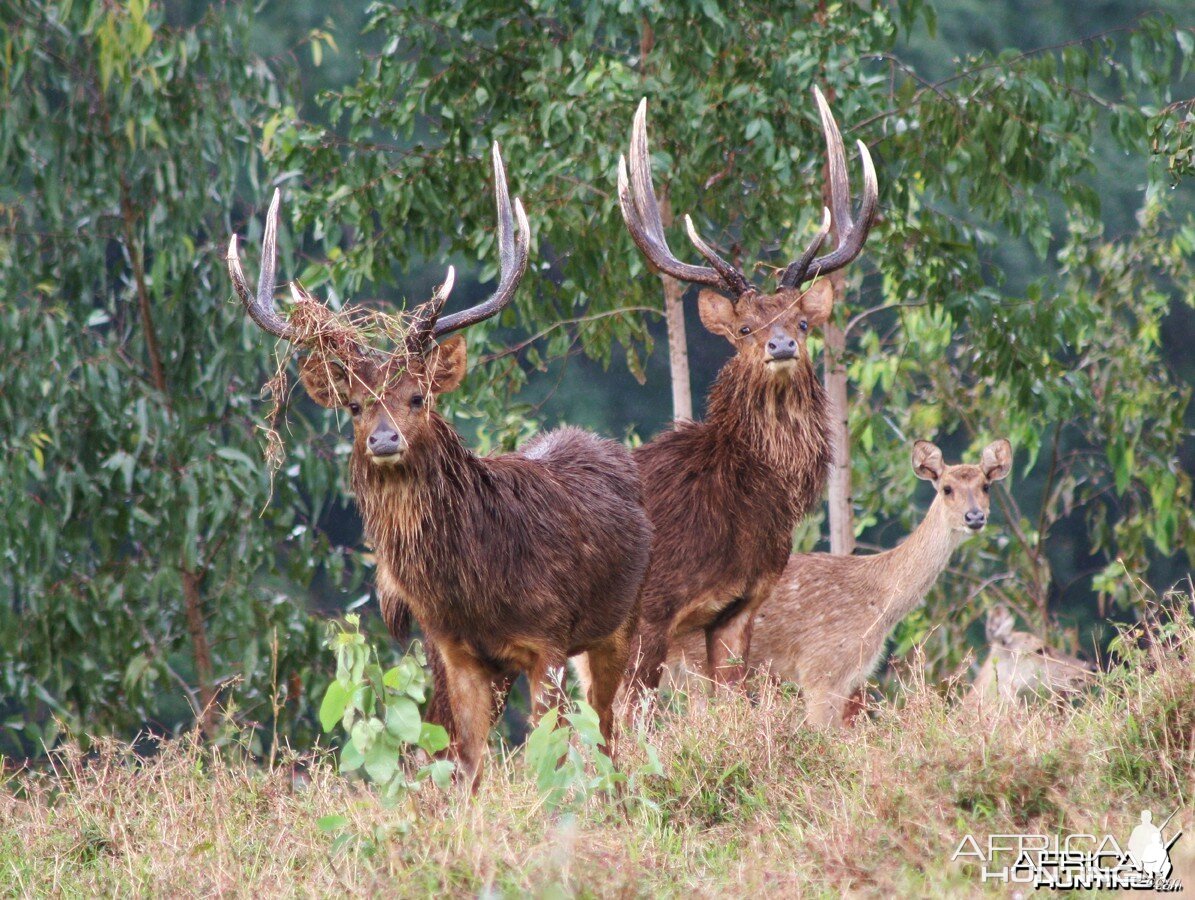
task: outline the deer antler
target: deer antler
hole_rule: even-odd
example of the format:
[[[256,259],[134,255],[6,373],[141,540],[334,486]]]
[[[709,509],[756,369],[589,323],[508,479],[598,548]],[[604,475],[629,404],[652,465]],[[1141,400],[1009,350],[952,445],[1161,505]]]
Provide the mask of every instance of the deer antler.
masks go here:
[[[240,264],[236,234],[232,235],[226,257],[229,272],[235,290],[251,319],[266,332],[279,338],[294,342],[302,341],[302,334],[279,315],[274,304],[276,253],[276,241],[280,202],[280,190],[276,188],[267,214],[262,243],[262,251],[258,285],[256,296],[251,293]]]
[[[857,141],[864,172],[864,190],[857,223],[852,221],[850,190],[842,138],[838,126],[820,89],[814,85],[814,92],[826,141],[832,209],[826,211],[822,227],[801,256],[784,270],[779,283],[782,288],[798,287],[812,276],[828,274],[847,265],[860,254],[874,220],[878,206],[878,185],[875,171],[867,146],[861,141]],[[813,259],[829,231],[831,216],[838,235],[838,246],[829,254]]]
[[[618,183],[620,208],[633,240],[654,268],[680,280],[719,288],[736,299],[754,290],[744,274],[721,258],[697,233],[689,216],[685,216],[686,231],[691,242],[710,265],[696,266],[678,261],[668,246],[652,181],[646,130],[646,97],[639,105],[633,121],[629,169],[625,158],[620,157]],[[795,288],[808,280],[809,274],[823,275],[841,268],[855,259],[862,250],[878,208],[878,184],[873,164],[866,145],[858,141],[864,172],[864,190],[857,222],[852,221],[850,189],[841,134],[822,92],[815,86],[814,91],[827,144],[831,201],[831,209],[825,209],[822,226],[801,256],[784,270],[780,282],[781,288]],[[837,227],[838,246],[828,254],[815,258],[832,225]]]
[[[490,297],[473,307],[438,319],[452,286],[451,269],[450,276],[420,313],[408,336],[408,351],[422,351],[431,340],[480,322],[498,314],[509,304],[528,267],[529,256],[530,228],[521,201],[517,198],[511,203],[504,166],[498,145],[495,141],[492,151],[498,224],[498,238],[500,261],[500,275],[498,287]]]
[[[720,288],[736,298],[752,290],[752,286],[741,272],[721,258],[697,233],[689,217],[685,217],[687,234],[696,248],[711,266],[696,266],[680,262],[669,249],[663,228],[659,207],[652,181],[646,126],[647,99],[643,98],[634,117],[630,150],[630,175],[625,157],[619,159],[618,190],[621,212],[633,239],[652,267],[679,280]]]

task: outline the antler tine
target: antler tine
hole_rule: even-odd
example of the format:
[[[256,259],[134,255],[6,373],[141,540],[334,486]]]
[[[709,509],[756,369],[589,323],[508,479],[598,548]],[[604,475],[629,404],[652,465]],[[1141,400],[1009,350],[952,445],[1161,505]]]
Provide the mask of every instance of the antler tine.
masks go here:
[[[279,338],[293,342],[301,341],[302,333],[280,316],[274,305],[277,230],[280,202],[280,189],[276,189],[268,211],[263,236],[259,279],[256,297],[251,293],[240,264],[236,234],[232,235],[226,257],[229,273],[235,290],[251,319],[266,332]]]
[[[439,337],[497,315],[512,301],[515,291],[527,270],[529,259],[530,227],[520,200],[516,198],[512,204],[509,194],[505,171],[498,145],[495,141],[492,150],[498,223],[498,237],[500,264],[500,277],[497,289],[488,299],[470,309],[458,312],[439,321],[431,330],[431,336]]]
[[[828,254],[814,259],[806,259],[812,256],[809,247],[801,258],[786,268],[781,279],[781,286],[787,288],[797,287],[807,279],[808,273],[827,274],[843,267],[853,261],[862,250],[878,209],[878,183],[872,159],[866,145],[861,141],[857,141],[864,173],[864,189],[857,222],[852,221],[850,190],[844,149],[841,134],[831,111],[820,89],[815,84],[814,92],[826,141],[829,176],[831,213],[838,237],[838,246]]]
[[[438,318],[453,288],[455,280],[455,268],[450,265],[447,270],[445,280],[438,286],[429,300],[415,311],[405,339],[406,349],[410,354],[422,354],[433,337]]]
[[[719,256],[698,234],[688,213],[684,218],[687,235],[694,246],[718,273],[721,278],[732,291],[736,297],[741,296],[754,288],[738,270]]]
[[[668,246],[653,185],[646,127],[647,101],[643,98],[634,116],[630,149],[629,177],[626,158],[619,157],[618,187],[620,208],[633,240],[652,266],[662,272],[683,281],[716,287],[738,296],[750,290],[751,286],[739,271],[723,260],[689,227],[690,238],[713,267],[689,265],[678,260]]]
[[[832,224],[832,216],[829,207],[823,207],[823,220],[821,226],[800,257],[786,268],[782,274],[780,282],[782,287],[789,288],[797,286],[805,279],[805,275],[814,257],[823,244]]]

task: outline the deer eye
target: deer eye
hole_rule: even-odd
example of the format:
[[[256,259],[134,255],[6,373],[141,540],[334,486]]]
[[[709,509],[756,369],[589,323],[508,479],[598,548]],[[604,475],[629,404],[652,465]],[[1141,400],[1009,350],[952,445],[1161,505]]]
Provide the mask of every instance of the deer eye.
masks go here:
[[[990,485],[986,483],[985,483],[982,488],[982,489],[985,494],[990,493]]]
[[[953,491],[952,487],[948,485],[943,488],[943,493],[947,496],[952,495]]]
[[[802,332],[807,332],[809,327],[807,320],[803,319],[799,321],[799,327]]]
[[[420,394],[416,394],[411,397],[410,402],[411,408],[416,409],[422,408],[424,404],[424,396]]]
[[[348,408],[352,416],[356,416],[360,414],[362,408],[360,404],[355,402],[351,402],[348,406]]]
[[[751,329],[749,326],[744,326],[739,329],[739,334],[745,336],[751,333]]]

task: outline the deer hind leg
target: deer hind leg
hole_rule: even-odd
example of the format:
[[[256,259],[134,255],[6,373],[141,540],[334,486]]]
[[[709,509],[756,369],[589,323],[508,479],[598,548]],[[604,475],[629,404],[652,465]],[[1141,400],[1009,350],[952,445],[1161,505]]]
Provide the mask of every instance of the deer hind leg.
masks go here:
[[[860,715],[864,716],[867,704],[867,696],[866,687],[859,687],[851,694],[844,704],[843,719],[843,727],[852,727]]]
[[[755,618],[755,609],[748,606],[746,601],[740,599],[723,615],[706,629],[706,645],[708,664],[715,685],[736,686],[743,682],[747,673],[747,655]]]
[[[439,645],[450,708],[451,718],[455,725],[456,737],[455,748],[460,777],[475,793],[480,782],[483,761],[494,710],[494,686],[501,676],[460,646],[444,642]]]
[[[560,653],[540,652],[535,656],[527,673],[530,692],[532,726],[537,725],[542,716],[552,707],[562,708],[565,700],[562,692],[565,682],[565,672],[567,664],[567,657]]]
[[[659,685],[667,655],[669,635],[672,623],[671,618],[661,621],[653,621],[642,619],[637,634],[630,640],[625,679],[625,698],[623,702],[624,714],[629,718],[634,716],[640,705],[640,699],[646,691],[655,691]]]
[[[590,648],[585,655],[585,667],[589,675],[586,691],[586,700],[597,714],[602,735],[605,741],[607,753],[613,758],[615,746],[615,702],[631,653],[633,626],[628,624],[600,643]]]
[[[819,729],[838,728],[843,727],[843,715],[847,697],[833,689],[822,686],[805,689],[807,713],[807,722],[812,726]]]

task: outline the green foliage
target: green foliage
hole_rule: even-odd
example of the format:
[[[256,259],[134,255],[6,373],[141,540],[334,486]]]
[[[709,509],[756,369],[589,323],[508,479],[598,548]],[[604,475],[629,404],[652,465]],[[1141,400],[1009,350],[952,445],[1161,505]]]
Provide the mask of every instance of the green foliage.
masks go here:
[[[830,5],[495,2],[464,6],[439,0],[373,5],[368,35],[335,33],[302,4],[264,59],[249,50],[247,9],[219,6],[194,26],[193,6],[21,0],[0,9],[0,293],[0,421],[4,422],[0,552],[0,750],[24,756],[56,742],[60,722],[77,734],[183,729],[196,719],[218,740],[249,730],[254,751],[280,734],[303,746],[320,727],[310,697],[325,697],[320,634],[304,602],[335,606],[345,590],[360,596],[364,565],[332,541],[355,542],[336,415],[292,405],[284,429],[286,464],[272,481],[262,463],[264,406],[254,398],[276,361],[231,298],[221,259],[230,231],[258,246],[256,205],[281,183],[295,226],[282,256],[314,250],[279,270],[340,301],[388,289],[401,270],[409,299],[420,302],[442,275],[420,265],[443,256],[490,279],[496,265],[487,148],[497,138],[533,223],[535,265],[511,312],[469,332],[475,368],[451,410],[482,451],[513,447],[533,430],[540,409],[512,391],[578,351],[642,377],[660,290],[626,235],[614,199],[615,170],[637,101],[647,95],[657,183],[677,214],[692,212],[702,233],[763,280],[798,252],[820,219],[821,141],[808,86],[825,87],[849,141],[866,140],[880,164],[882,214],[839,313],[848,335],[856,520],[871,540],[888,545],[917,518],[906,461],[911,439],[936,436],[956,458],[1005,433],[1019,450],[1013,493],[997,492],[1006,537],[974,543],[898,640],[903,648],[930,637],[931,665],[952,668],[965,646],[959,634],[992,593],[1039,620],[1060,604],[1088,592],[1142,615],[1138,579],[1163,577],[1195,552],[1192,486],[1179,452],[1190,439],[1188,390],[1167,367],[1165,338],[1178,304],[1192,305],[1191,102],[1192,31],[1156,14],[1081,41],[1063,10],[1065,45],[1039,52],[1002,51],[1025,25],[961,1],[941,8],[944,37],[930,66],[917,59],[940,16],[924,3]],[[348,71],[353,47],[375,47],[356,81],[309,109],[276,70]],[[555,407],[583,416],[609,382],[571,375]],[[986,21],[996,37],[955,42],[958,18]],[[1109,193],[1139,214],[1105,229]],[[472,303],[482,288],[462,283],[453,302]],[[797,540],[811,546],[820,523],[810,518]],[[680,229],[670,225],[674,250],[690,254]]]
[[[431,255],[478,261],[481,279],[493,276],[491,199],[479,186],[490,141],[501,141],[513,190],[525,200],[532,223],[537,264],[498,329],[521,324],[537,339],[490,353],[467,389],[469,415],[511,415],[508,395],[534,371],[578,348],[607,365],[620,342],[632,372],[640,373],[647,325],[660,304],[659,286],[625,233],[614,195],[616,167],[638,98],[648,97],[657,185],[675,213],[692,212],[702,233],[764,280],[798,253],[821,218],[822,142],[808,88],[823,86],[849,139],[865,140],[879,161],[882,213],[837,314],[847,330],[856,513],[860,529],[895,520],[908,529],[917,519],[907,461],[911,440],[933,436],[961,458],[1000,434],[1011,438],[1018,453],[1018,494],[999,493],[1008,538],[968,547],[959,578],[945,578],[930,602],[932,614],[901,633],[906,646],[922,640],[950,612],[954,620],[935,632],[932,664],[956,665],[966,645],[958,637],[991,593],[1044,619],[1060,592],[1120,557],[1139,575],[1176,552],[1195,554],[1191,485],[1177,458],[1187,437],[1187,392],[1166,370],[1159,326],[1173,303],[1191,303],[1189,192],[1159,189],[1181,175],[1191,138],[1182,91],[1190,84],[1191,34],[1162,15],[1043,51],[963,54],[943,77],[930,81],[900,53],[919,21],[934,26],[928,6],[724,4],[455,4],[442,0],[376,4],[370,29],[384,44],[354,84],[323,99],[331,128],[292,120],[276,129],[272,158],[278,169],[305,172],[295,220],[325,242],[327,264],[308,273],[343,294],[392,278],[395,269]],[[1103,233],[1100,183],[1109,179],[1092,147],[1114,150],[1118,175],[1146,188],[1136,228],[1111,238]],[[482,327],[469,340],[501,348],[509,333]],[[508,421],[495,445],[508,447],[517,430]],[[674,225],[671,244],[683,257],[688,243]],[[798,538],[807,546],[818,525],[810,520]],[[1102,597],[1136,609],[1123,592]]]
[[[526,763],[545,805],[552,810],[576,810],[597,797],[619,801],[628,809],[657,809],[656,804],[643,791],[645,783],[664,774],[658,755],[641,730],[636,736],[644,760],[629,772],[621,771],[604,749],[605,741],[601,734],[597,713],[584,700],[575,700],[571,710],[562,715],[558,708],[550,708],[527,738],[524,749]]]
[[[335,652],[337,663],[336,678],[329,683],[319,710],[319,720],[326,733],[341,727],[348,739],[341,748],[340,772],[360,771],[378,786],[382,795],[389,803],[398,801],[428,778],[441,788],[449,787],[454,763],[441,759],[420,767],[411,778],[402,766],[403,756],[418,748],[431,755],[446,749],[449,741],[444,727],[421,721],[419,705],[424,702],[428,678],[422,649],[416,644],[397,665],[383,671],[375,651],[359,628],[359,617],[350,613],[342,624],[330,623],[327,646]]]
[[[319,654],[319,634],[292,585],[310,582],[321,559],[336,580],[343,561],[312,528],[338,489],[336,472],[303,443],[311,432],[300,419],[291,426],[292,466],[272,482],[262,462],[262,406],[253,399],[272,365],[268,346],[234,303],[221,255],[243,212],[235,204],[239,183],[259,183],[258,123],[287,91],[244,45],[248,20],[229,9],[185,31],[164,27],[160,8],[146,4],[20,2],[6,6],[0,54],[6,62],[0,85],[0,291],[6,299],[0,314],[0,408],[4,446],[0,485],[6,506],[0,537],[0,748],[22,755],[54,745],[59,720],[79,736],[184,728],[199,717],[212,738],[224,733],[222,706],[238,734],[247,728],[258,751],[279,731],[304,744],[313,734],[314,719],[306,699],[326,679],[310,666]]]

